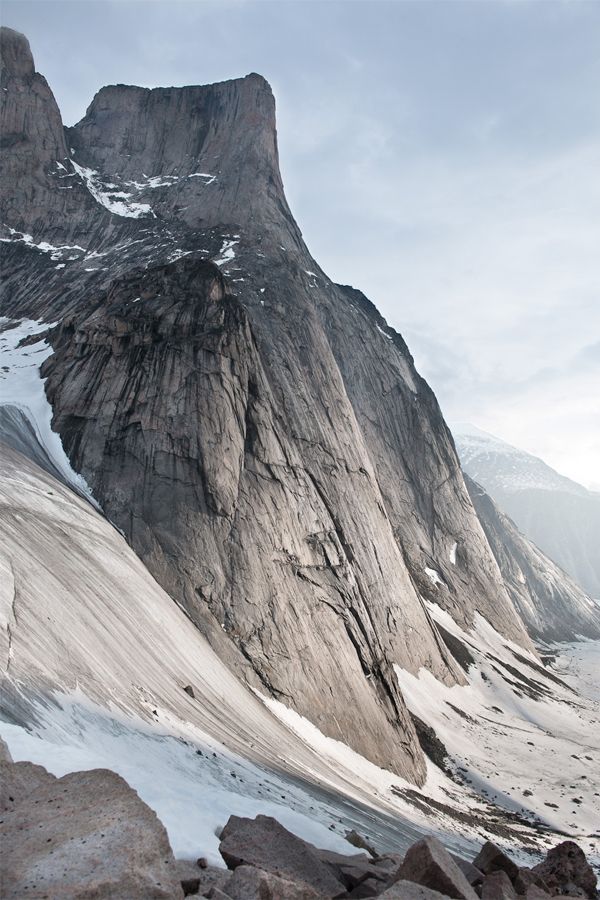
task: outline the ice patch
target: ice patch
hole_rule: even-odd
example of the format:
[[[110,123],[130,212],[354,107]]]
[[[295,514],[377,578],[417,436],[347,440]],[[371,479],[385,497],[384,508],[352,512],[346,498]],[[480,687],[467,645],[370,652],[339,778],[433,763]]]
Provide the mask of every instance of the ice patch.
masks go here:
[[[452,565],[456,565],[456,560],[457,546],[458,546],[457,542],[454,542],[450,550],[449,555],[449,561],[450,561]]]
[[[62,445],[60,436],[51,429],[52,408],[47,399],[44,389],[45,379],[40,378],[40,366],[52,353],[52,347],[42,338],[25,346],[19,346],[20,342],[50,328],[52,324],[26,319],[15,321],[2,317],[0,321],[0,338],[0,405],[13,405],[23,410],[27,415],[41,444],[46,450],[50,459],[66,480],[81,494],[87,497],[94,506],[98,506],[84,478],[73,470]]]

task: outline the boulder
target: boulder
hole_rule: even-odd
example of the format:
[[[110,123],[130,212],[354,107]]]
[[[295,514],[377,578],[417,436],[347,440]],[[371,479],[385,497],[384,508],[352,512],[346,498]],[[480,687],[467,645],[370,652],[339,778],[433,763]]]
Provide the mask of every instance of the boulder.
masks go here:
[[[440,842],[432,837],[425,837],[410,847],[406,854],[404,861],[394,878],[394,882],[403,881],[414,882],[430,889],[460,900],[476,900],[477,895],[461,870]]]
[[[376,850],[357,832],[354,829],[345,833],[345,839],[351,844],[357,848],[367,851],[371,857],[375,857],[378,855]]]
[[[311,887],[323,897],[338,895],[345,887],[332,866],[321,860],[316,849],[288,831],[275,818],[259,815],[254,819],[231,816],[224,828],[221,837],[220,852],[229,869],[244,865],[250,865],[293,882],[300,882]]]
[[[50,785],[56,782],[56,778],[44,768],[29,762],[12,762],[2,761],[0,765],[0,813],[10,812],[26,797],[34,791],[46,785]]]
[[[529,886],[534,885],[549,893],[549,889],[542,877],[531,869],[526,867],[520,867],[517,875],[513,882],[514,889],[518,895],[525,895]]]
[[[0,842],[3,859],[3,900],[32,896],[92,898],[97,899],[121,897],[136,900],[184,897],[166,831],[156,815],[121,777],[112,771],[99,769],[69,774],[59,779],[43,779],[37,788],[22,798],[0,824]]]
[[[443,900],[447,900],[449,895],[443,894],[422,885],[406,880],[399,880],[378,896],[384,900]]]
[[[305,883],[301,883],[282,878],[269,872],[250,866],[239,866],[222,886],[223,892],[233,900],[322,900],[323,895]]]
[[[496,871],[505,871],[511,882],[515,879],[518,874],[519,868],[503,851],[490,841],[488,841],[483,846],[479,853],[473,862],[473,865],[486,875]]]
[[[457,855],[451,853],[450,856],[454,860],[465,876],[467,880],[473,887],[482,883],[484,876],[480,869],[477,868],[467,860]]]
[[[481,896],[483,900],[517,900],[517,894],[506,872],[502,870],[498,870],[487,875],[483,883]]]
[[[576,888],[583,892],[578,895],[590,898],[596,898],[597,879],[593,870],[587,861],[584,853],[580,847],[572,841],[564,841],[548,852],[544,861],[532,868],[532,872],[541,877],[548,887],[551,894],[555,895],[563,894],[577,897]]]
[[[176,874],[182,886],[185,896],[205,895],[211,887],[222,887],[224,883],[230,876],[230,871],[219,867],[209,866],[203,858],[204,866],[199,866],[199,860],[175,860],[175,868]]]
[[[389,872],[376,866],[363,863],[348,863],[338,867],[339,876],[348,890],[354,889],[368,879],[372,879],[378,882],[384,883],[389,880]]]
[[[527,889],[524,896],[525,896],[526,900],[548,900],[551,895],[546,892],[536,885],[532,883]]]
[[[368,878],[347,893],[338,896],[345,898],[352,898],[352,900],[366,900],[369,898],[379,896],[382,888],[381,882],[373,878]]]
[[[0,763],[12,763],[13,761],[10,751],[7,745],[4,740],[0,736]]]

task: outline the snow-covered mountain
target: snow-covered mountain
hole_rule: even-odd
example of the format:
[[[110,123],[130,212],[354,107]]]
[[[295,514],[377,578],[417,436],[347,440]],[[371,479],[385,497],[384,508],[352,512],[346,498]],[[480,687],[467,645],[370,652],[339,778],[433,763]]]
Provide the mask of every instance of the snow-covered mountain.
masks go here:
[[[1,729],[15,757],[32,759],[57,772],[99,765],[117,769],[161,815],[178,854],[216,853],[215,827],[230,813],[270,812],[304,835],[339,849],[345,828],[357,827],[381,847],[406,846],[420,830],[437,830],[455,848],[488,835],[530,851],[553,842],[553,829],[568,829],[590,848],[596,819],[591,794],[577,803],[580,781],[597,788],[597,776],[587,758],[600,750],[590,727],[597,708],[542,664],[465,485],[455,448],[434,395],[417,373],[406,344],[359,291],[333,283],[311,257],[286,202],[278,166],[274,98],[258,74],[216,85],[151,90],[117,85],[100,90],[79,125],[65,130],[50,88],[36,69],[25,37],[2,28],[2,131],[6,150],[0,170],[3,264],[0,305],[0,593],[4,660]],[[589,613],[576,603],[562,638],[589,627]],[[565,788],[563,772],[578,757],[573,787]],[[544,763],[533,786],[532,759]]]
[[[472,479],[484,487],[503,512],[512,518],[521,531],[589,593],[593,597],[600,599],[600,495],[559,474],[540,459],[514,447],[472,425],[458,424],[452,427],[456,445],[463,467]]]

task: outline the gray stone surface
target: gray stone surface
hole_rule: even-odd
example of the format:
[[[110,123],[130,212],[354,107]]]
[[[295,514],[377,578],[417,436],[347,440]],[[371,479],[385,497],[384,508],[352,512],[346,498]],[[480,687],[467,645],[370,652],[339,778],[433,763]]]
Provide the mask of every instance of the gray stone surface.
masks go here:
[[[305,883],[298,883],[251,866],[239,866],[230,877],[222,886],[223,891],[234,900],[322,900],[324,895]]]
[[[474,900],[477,896],[461,870],[443,846],[436,838],[427,837],[413,844],[407,852],[403,863],[393,881],[413,881],[423,886],[462,900]]]
[[[467,860],[452,853],[450,855],[454,861],[466,877],[468,882],[473,886],[481,884],[483,880],[483,874],[480,870]]]
[[[441,900],[453,895],[443,894],[422,885],[417,884],[410,881],[400,880],[395,883],[378,896],[387,900]]]
[[[260,815],[253,819],[231,816],[224,828],[221,837],[220,852],[228,867],[234,869],[240,866],[254,866],[293,882],[300,882],[325,896],[333,896],[344,890],[344,885],[333,867],[322,861],[311,846],[285,829],[278,821],[270,817]]]
[[[506,872],[499,870],[491,873],[485,877],[482,888],[481,896],[482,900],[517,900],[517,894]]]
[[[68,897],[87,898],[126,898],[130,900],[173,899],[183,896],[166,832],[156,815],[120,777],[112,772],[100,769],[70,774],[41,785],[21,800],[12,811],[5,814],[0,825],[0,844],[2,848],[2,898],[20,900],[27,896],[43,896],[57,900]]]
[[[47,785],[51,787],[57,779],[44,768],[29,762],[23,761],[17,762],[0,762],[0,812],[11,811],[28,795]]]
[[[185,890],[185,885],[190,885],[194,882],[198,882],[198,890],[195,892],[200,895],[204,895],[213,887],[221,887],[227,881],[230,876],[228,870],[218,867],[213,866],[199,867],[195,860],[189,860],[175,859],[175,871],[177,879],[181,882]],[[191,891],[189,895],[193,895]]]

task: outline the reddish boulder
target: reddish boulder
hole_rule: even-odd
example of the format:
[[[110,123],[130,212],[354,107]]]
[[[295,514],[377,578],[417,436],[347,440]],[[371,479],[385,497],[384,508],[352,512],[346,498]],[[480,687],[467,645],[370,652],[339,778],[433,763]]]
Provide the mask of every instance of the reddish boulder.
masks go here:
[[[597,878],[592,868],[589,864],[582,849],[572,841],[565,841],[549,851],[544,861],[533,868],[533,872],[544,880],[552,895],[584,896],[593,900],[597,895]]]

